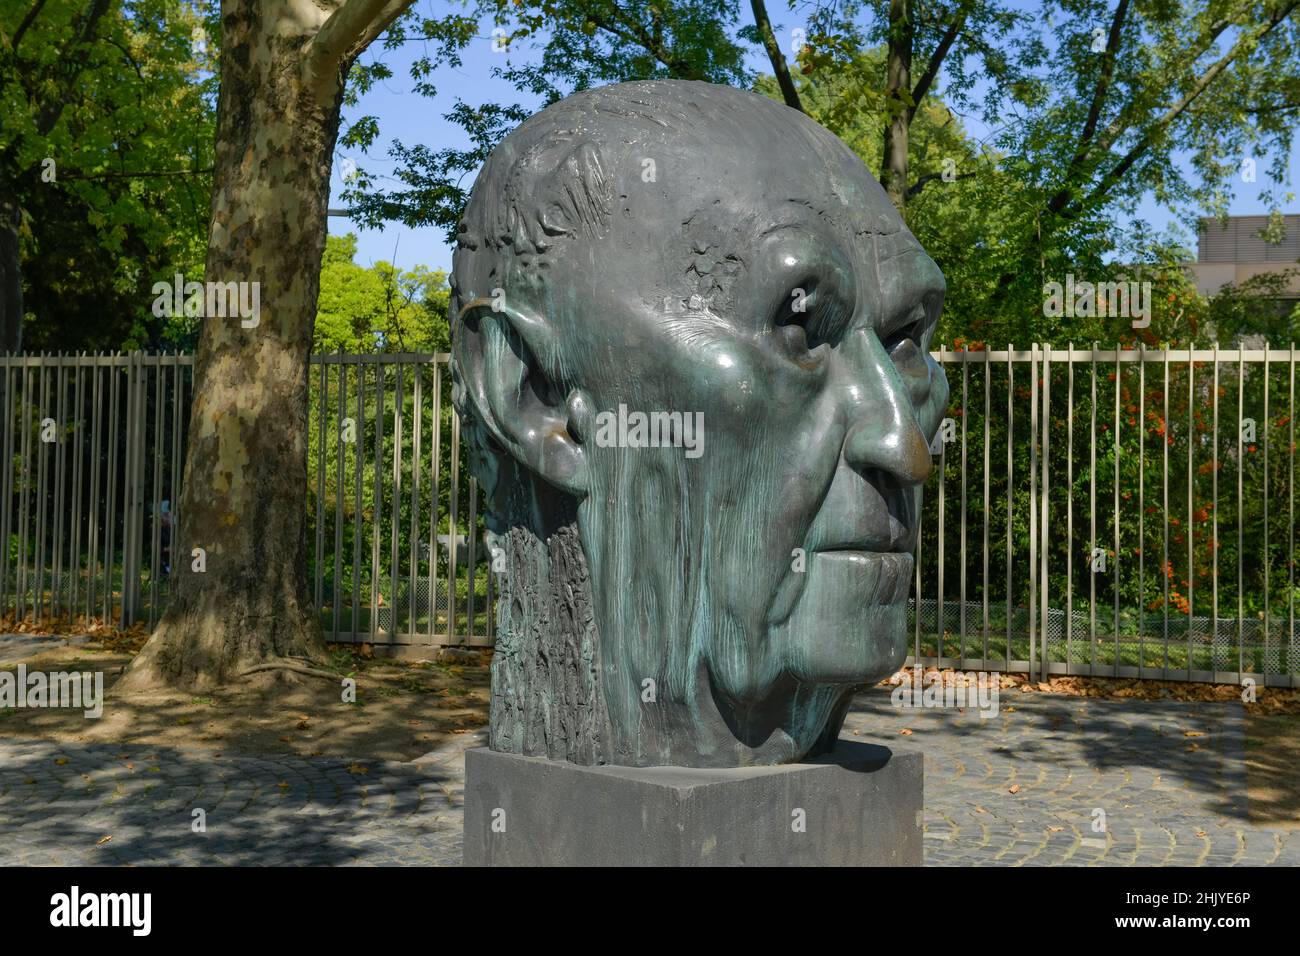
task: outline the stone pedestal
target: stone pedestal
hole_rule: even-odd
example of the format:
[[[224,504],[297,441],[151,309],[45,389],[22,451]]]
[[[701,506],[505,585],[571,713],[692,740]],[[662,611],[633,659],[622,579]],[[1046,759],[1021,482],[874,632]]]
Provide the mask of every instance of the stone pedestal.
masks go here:
[[[466,865],[610,866],[759,865],[914,866],[922,863],[923,772],[921,754],[842,739],[833,753],[804,764],[730,769],[593,767],[477,749],[466,752],[464,859]]]

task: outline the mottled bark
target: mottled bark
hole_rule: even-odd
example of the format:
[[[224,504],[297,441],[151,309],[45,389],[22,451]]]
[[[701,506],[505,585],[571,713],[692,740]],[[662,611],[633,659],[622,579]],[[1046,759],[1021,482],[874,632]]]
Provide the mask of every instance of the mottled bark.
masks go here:
[[[21,211],[16,201],[8,197],[0,197],[0,351],[17,352],[22,348],[23,295],[22,289],[19,230],[21,218]]]
[[[279,659],[313,660],[324,655],[323,635],[308,592],[306,549],[307,425],[308,365],[325,237],[330,163],[338,129],[345,62],[312,55],[312,42],[331,13],[316,6],[252,0],[225,0],[215,176],[205,280],[258,283],[260,307],[255,326],[248,317],[205,318],[195,363],[195,394],[180,507],[174,598],[154,635],[121,684],[127,691],[163,683],[193,688],[227,681],[254,666]],[[197,571],[194,549],[203,549],[206,569]]]

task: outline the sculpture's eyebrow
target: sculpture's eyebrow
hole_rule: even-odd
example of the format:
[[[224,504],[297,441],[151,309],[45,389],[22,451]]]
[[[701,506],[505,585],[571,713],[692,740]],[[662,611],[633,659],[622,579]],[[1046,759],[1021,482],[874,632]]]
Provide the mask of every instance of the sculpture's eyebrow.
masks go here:
[[[806,220],[801,217],[797,218],[782,219],[768,226],[758,233],[755,238],[760,240],[772,234],[789,229],[807,229],[807,225]]]

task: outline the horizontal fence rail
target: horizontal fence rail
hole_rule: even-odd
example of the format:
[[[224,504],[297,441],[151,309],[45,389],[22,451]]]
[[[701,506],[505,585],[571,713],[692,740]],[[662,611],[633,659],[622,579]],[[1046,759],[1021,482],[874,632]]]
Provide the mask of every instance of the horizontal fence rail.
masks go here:
[[[950,377],[951,405],[934,447],[937,467],[925,491],[909,615],[913,663],[978,670],[1300,685],[1296,528],[1295,349],[1104,350],[1035,346],[1026,350],[933,352]],[[0,608],[8,626],[156,625],[170,594],[171,547],[193,392],[192,356],[131,354],[0,357],[4,510],[0,515]],[[451,401],[447,354],[314,355],[311,370],[307,512],[311,591],[328,640],[410,647],[492,644],[494,594],[480,501]]]

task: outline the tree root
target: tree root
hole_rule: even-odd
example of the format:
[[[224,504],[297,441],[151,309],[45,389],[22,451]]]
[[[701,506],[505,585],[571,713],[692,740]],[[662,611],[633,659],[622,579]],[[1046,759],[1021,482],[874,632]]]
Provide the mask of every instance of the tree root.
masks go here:
[[[270,670],[286,670],[335,682],[339,682],[342,678],[337,674],[313,668],[291,661],[280,659],[262,663],[238,672],[236,677],[244,677],[259,672]]]

